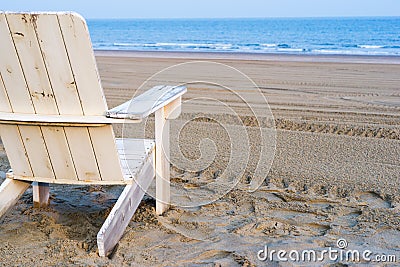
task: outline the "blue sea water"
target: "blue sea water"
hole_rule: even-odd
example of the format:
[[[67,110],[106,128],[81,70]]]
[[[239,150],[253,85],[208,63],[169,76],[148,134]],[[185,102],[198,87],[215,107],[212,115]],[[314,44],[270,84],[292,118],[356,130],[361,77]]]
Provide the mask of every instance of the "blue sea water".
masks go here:
[[[400,17],[357,17],[355,18],[274,18],[240,19],[114,19],[102,20],[98,19],[88,20],[88,25],[94,48],[100,50],[170,51],[238,52],[257,53],[323,54],[379,55],[400,55]]]

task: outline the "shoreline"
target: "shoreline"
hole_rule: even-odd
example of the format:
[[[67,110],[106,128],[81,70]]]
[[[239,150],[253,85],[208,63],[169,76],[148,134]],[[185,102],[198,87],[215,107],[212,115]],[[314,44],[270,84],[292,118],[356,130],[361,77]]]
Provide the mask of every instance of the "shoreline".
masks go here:
[[[370,64],[400,64],[400,56],[366,55],[336,55],[296,54],[261,53],[229,52],[206,52],[192,51],[188,52],[174,51],[150,51],[128,50],[94,50],[95,56],[114,57],[126,57],[149,58],[189,59],[207,59],[218,60],[231,59],[249,61],[274,61],[297,62],[309,62],[313,63],[317,62],[324,63],[347,63]]]

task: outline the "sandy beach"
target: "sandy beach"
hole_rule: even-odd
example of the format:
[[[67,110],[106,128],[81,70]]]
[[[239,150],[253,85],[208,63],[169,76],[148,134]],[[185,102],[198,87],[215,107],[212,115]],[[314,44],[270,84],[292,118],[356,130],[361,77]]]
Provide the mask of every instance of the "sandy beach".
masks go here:
[[[396,255],[400,261],[400,57],[267,55],[218,53],[136,52],[96,51],[96,58],[103,87],[109,107],[117,106],[154,83],[180,83],[185,74],[169,75],[167,80],[152,79],[140,90],[136,91],[152,75],[173,65],[202,60],[228,65],[247,75],[260,88],[257,92],[245,86],[241,87],[241,78],[226,77],[227,84],[239,88],[247,97],[245,102],[213,86],[188,85],[181,116],[170,124],[173,139],[172,158],[180,151],[189,160],[206,159],[212,155],[204,152],[200,143],[205,137],[213,140],[216,151],[212,162],[202,171],[172,167],[172,182],[178,195],[173,201],[176,205],[163,216],[157,217],[154,210],[155,200],[146,196],[129,225],[114,254],[109,258],[100,258],[97,252],[96,235],[123,188],[108,186],[51,186],[51,205],[42,210],[32,209],[32,190],[28,189],[16,206],[0,223],[0,266],[228,266],[291,266],[292,263],[260,261],[256,254],[266,246],[276,250],[322,250],[328,247],[336,248],[338,239],[345,239],[350,249],[362,251],[368,249],[375,254]],[[248,151],[248,161],[243,171],[228,174],[239,183],[224,196],[205,205],[184,208],[181,204],[216,193],[204,185],[218,179],[220,173],[228,167],[234,149]],[[276,148],[274,158],[258,169],[260,132],[269,136],[274,125],[276,142],[268,143],[267,148]],[[115,128],[116,136],[139,135],[145,130],[145,135],[151,137],[154,120],[151,116],[147,122],[136,127]],[[5,172],[10,168],[5,151],[1,148],[0,170]],[[267,99],[273,117],[254,117],[254,113],[270,115],[260,94]],[[226,113],[220,103],[225,103],[235,111],[235,116]],[[241,133],[245,129],[251,147],[246,143],[241,144]],[[261,181],[256,190],[247,190],[253,179]],[[214,73],[198,73],[199,81],[209,79]],[[195,70],[188,68],[186,74],[196,77]],[[327,260],[324,266],[341,266]],[[351,266],[358,263],[345,262]],[[240,162],[241,157],[232,159]]]

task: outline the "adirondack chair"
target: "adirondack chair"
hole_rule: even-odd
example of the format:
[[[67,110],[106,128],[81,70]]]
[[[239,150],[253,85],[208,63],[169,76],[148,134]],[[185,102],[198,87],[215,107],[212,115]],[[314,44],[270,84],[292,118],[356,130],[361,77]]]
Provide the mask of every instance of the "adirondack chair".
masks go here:
[[[49,202],[49,183],[60,184],[103,185],[122,185],[126,186],[99,232],[97,236],[99,254],[106,257],[117,244],[152,180],[156,175],[156,213],[161,214],[168,208],[169,198],[169,164],[167,159],[169,151],[168,131],[170,119],[176,118],[180,112],[181,98],[187,89],[182,86],[157,86],[124,104],[108,110],[101,85],[85,20],[76,13],[18,13],[0,12],[0,134],[12,169],[0,187],[0,218],[15,204],[28,187],[33,183],[33,201],[35,206],[46,206]],[[155,113],[155,140],[131,139],[115,139],[112,123],[139,123],[151,113]]]

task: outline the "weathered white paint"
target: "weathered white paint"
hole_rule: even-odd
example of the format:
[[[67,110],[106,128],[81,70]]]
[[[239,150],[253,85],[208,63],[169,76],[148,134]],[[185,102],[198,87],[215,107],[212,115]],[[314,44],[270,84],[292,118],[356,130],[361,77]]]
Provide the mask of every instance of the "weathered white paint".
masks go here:
[[[156,163],[155,167],[156,175],[156,213],[159,215],[163,214],[169,207],[170,199],[170,177],[169,154],[169,122],[166,118],[166,110],[164,106],[155,112],[155,131],[156,153]]]
[[[7,213],[7,211],[15,205],[15,204],[30,185],[30,182],[20,181],[11,179],[7,179],[1,184],[0,189],[0,218]]]
[[[110,110],[106,112],[107,117],[114,118],[141,119],[145,118],[150,114],[163,107],[169,104],[175,100],[181,97],[187,90],[185,86],[164,86],[156,86],[148,90],[144,93],[125,103]]]
[[[167,119],[175,118],[180,115],[181,97],[187,90],[182,86],[157,86],[122,105],[108,111],[94,57],[86,22],[78,14],[69,12],[25,13],[0,13],[0,134],[13,170],[0,187],[0,217],[13,206],[32,181],[36,182],[32,188],[35,206],[44,206],[48,204],[49,196],[49,183],[74,184],[114,184],[127,185],[98,235],[99,252],[103,256],[108,254],[118,242],[153,178],[157,171],[157,213],[160,214],[167,209],[169,201],[169,123]],[[156,112],[156,140],[126,139],[115,139],[111,123],[138,123],[152,112]]]
[[[153,161],[151,157],[146,163],[141,170],[137,180],[131,185],[126,186],[124,190],[121,194],[117,202],[114,206],[103,225],[98,233],[97,238],[98,247],[100,256],[107,256],[114,248],[121,238],[132,217],[135,212],[154,177]]]

